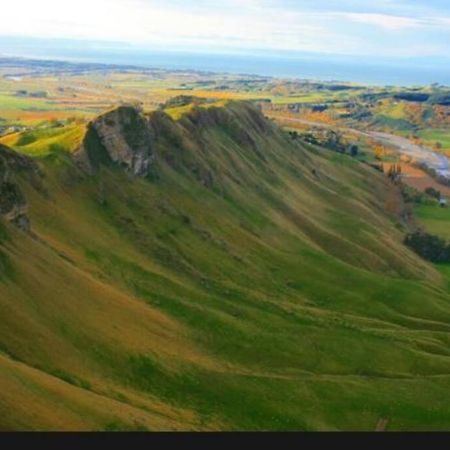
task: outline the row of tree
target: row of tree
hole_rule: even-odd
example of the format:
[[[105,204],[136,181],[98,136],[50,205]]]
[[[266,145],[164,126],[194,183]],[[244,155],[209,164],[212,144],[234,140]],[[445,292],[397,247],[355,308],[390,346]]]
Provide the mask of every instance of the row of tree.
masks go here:
[[[327,149],[355,157],[359,154],[359,146],[353,143],[346,143],[345,140],[340,132],[330,129],[322,129],[314,128],[307,133],[300,134],[295,131],[290,131],[289,133],[292,139],[296,139],[300,137],[303,141],[314,145],[318,145]]]
[[[396,182],[400,180],[402,172],[402,168],[400,164],[391,164],[388,170],[387,175],[390,180],[394,182]]]

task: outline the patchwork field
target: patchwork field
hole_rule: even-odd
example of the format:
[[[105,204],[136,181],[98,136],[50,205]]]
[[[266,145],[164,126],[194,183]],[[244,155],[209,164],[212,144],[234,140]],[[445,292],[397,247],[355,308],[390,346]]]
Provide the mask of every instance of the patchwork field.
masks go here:
[[[441,192],[445,196],[450,197],[450,187],[438,182],[428,174],[421,169],[417,168],[410,164],[404,163],[396,163],[401,169],[402,173],[404,176],[402,179],[403,183],[416,189],[423,192],[428,188],[433,188]],[[386,164],[386,168],[390,166],[390,164]]]
[[[425,229],[431,233],[444,238],[450,241],[450,208],[446,207],[445,208],[439,207],[436,203],[431,205],[418,205],[415,209],[419,222],[423,225]]]
[[[439,143],[439,146],[442,151],[450,155],[450,129],[427,129],[425,130],[421,130],[418,134],[421,139],[429,145],[436,148],[436,143]]]

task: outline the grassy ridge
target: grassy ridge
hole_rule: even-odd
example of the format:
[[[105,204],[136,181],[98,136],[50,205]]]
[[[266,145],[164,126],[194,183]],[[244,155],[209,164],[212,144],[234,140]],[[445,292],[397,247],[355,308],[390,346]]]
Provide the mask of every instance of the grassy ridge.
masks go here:
[[[56,151],[71,152],[78,148],[85,134],[85,129],[84,125],[65,125],[67,126],[40,129],[36,129],[32,131],[17,133],[5,136],[0,139],[0,143],[11,147],[24,154],[31,156],[44,156]]]
[[[2,251],[11,269],[0,282],[0,312],[5,324],[0,331],[0,382],[9,414],[0,419],[0,428],[79,429],[374,429],[380,417],[388,419],[388,429],[446,429],[450,421],[448,406],[450,381],[450,317],[449,294],[446,278],[403,246],[397,213],[402,207],[400,193],[380,174],[348,157],[297,144],[247,106],[232,104],[226,109],[193,110],[176,121],[161,119],[162,134],[155,141],[156,167],[153,179],[131,179],[116,167],[104,168],[94,178],[82,174],[64,153],[53,153],[40,162],[46,190],[37,191],[23,179],[21,183],[30,203],[30,216],[37,239],[21,234],[7,225]],[[57,410],[51,409],[57,399],[65,399]]]

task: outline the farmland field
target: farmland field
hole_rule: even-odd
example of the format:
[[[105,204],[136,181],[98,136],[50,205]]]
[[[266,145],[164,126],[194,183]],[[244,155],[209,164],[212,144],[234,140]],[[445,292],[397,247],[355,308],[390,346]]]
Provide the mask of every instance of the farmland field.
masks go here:
[[[437,143],[441,144],[443,151],[450,152],[450,129],[427,129],[425,130],[420,130],[418,133],[419,137],[429,144],[433,146]]]
[[[436,203],[431,205],[418,205],[415,209],[419,222],[423,225],[425,229],[431,233],[442,237],[450,241],[450,208],[448,207],[442,208]]]

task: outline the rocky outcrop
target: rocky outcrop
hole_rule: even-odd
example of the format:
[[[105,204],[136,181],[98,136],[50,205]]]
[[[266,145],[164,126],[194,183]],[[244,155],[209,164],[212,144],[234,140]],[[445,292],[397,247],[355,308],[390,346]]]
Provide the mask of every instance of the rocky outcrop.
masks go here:
[[[16,180],[16,174],[20,172],[30,172],[34,174],[38,173],[38,169],[36,164],[32,160],[25,156],[17,153],[7,147],[0,145],[0,217],[15,224],[20,228],[28,231],[30,228],[30,223],[27,214],[28,203]]]
[[[81,147],[75,156],[81,166],[91,173],[95,173],[101,165],[116,164],[122,167],[132,175],[145,176],[149,173],[154,157],[154,153],[152,147],[153,135],[147,119],[138,109],[128,106],[123,106],[100,116],[90,123],[85,137]]]
[[[162,109],[146,114],[139,109],[131,106],[122,106],[98,117],[90,123],[80,149],[74,154],[79,165],[88,173],[95,174],[101,166],[119,166],[132,175],[145,177],[157,173],[156,154],[159,161],[164,161],[175,170],[188,169],[206,188],[213,187],[213,167],[211,166],[206,135],[208,130],[214,128],[224,133],[239,145],[249,150],[261,160],[265,162],[265,155],[261,152],[258,144],[260,137],[273,131],[272,125],[255,105],[238,102],[231,102],[225,107],[209,107],[195,106],[178,120],[174,120]]]

